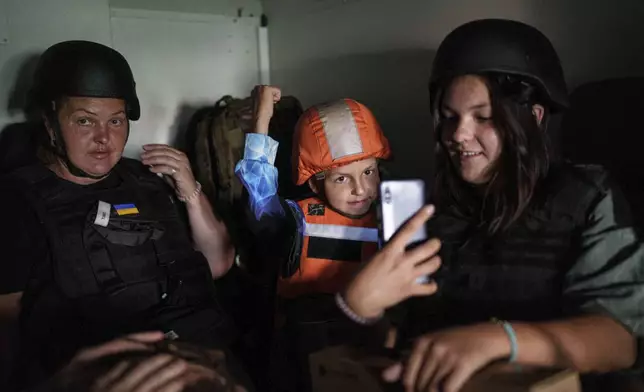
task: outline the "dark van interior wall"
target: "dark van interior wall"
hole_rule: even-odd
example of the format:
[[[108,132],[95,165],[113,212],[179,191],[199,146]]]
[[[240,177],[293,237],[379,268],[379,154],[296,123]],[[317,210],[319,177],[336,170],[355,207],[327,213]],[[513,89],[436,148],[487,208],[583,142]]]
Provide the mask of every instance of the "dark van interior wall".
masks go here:
[[[516,19],[533,25],[543,31],[549,37],[560,54],[569,84],[573,87],[587,81],[611,77],[644,75],[644,3],[640,0],[623,0],[608,2],[601,0],[570,0],[564,1],[518,0],[264,0],[264,8],[269,20],[272,82],[284,88],[285,92],[299,97],[305,105],[345,96],[358,99],[372,108],[392,142],[395,156],[394,171],[407,176],[428,176],[433,147],[430,117],[428,113],[427,81],[435,51],[444,36],[457,26],[470,20],[490,17]]]

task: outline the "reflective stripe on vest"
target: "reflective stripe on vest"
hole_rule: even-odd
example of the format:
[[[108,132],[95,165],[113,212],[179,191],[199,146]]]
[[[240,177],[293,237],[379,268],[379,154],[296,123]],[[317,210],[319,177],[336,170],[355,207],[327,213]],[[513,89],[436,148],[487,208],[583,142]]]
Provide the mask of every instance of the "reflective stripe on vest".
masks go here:
[[[327,224],[316,224],[306,222],[305,227],[304,236],[334,239],[340,239],[365,242],[378,242],[378,230],[374,228],[357,227],[337,225]]]
[[[377,251],[378,234],[375,213],[370,213],[360,218],[351,218],[343,215],[329,208],[321,201],[315,198],[298,201],[298,206],[304,214],[305,222],[301,256],[298,270],[290,277],[280,280],[278,287],[280,295],[291,298],[306,294],[321,293],[334,293],[343,288],[359,269],[362,261],[367,260]]]

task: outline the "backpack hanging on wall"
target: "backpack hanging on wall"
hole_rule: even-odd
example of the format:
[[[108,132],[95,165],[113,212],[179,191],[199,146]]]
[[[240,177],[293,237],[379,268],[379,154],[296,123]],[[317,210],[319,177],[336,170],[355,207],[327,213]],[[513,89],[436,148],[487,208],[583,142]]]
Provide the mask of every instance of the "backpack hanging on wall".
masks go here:
[[[254,275],[264,272],[252,270],[262,269],[261,262],[255,262],[252,250],[247,248],[254,242],[249,240],[250,232],[245,225],[246,219],[247,197],[243,186],[234,173],[235,166],[243,157],[245,138],[246,133],[252,131],[252,101],[250,97],[240,99],[225,95],[211,107],[199,110],[191,120],[188,131],[188,152],[196,179],[202,184],[203,190],[215,208],[225,221],[237,246],[241,267],[248,270]],[[303,111],[300,102],[294,97],[285,95],[277,105],[269,126],[269,135],[279,143],[275,164],[279,173],[278,194],[284,198],[297,199],[309,196],[311,192],[307,185],[296,186],[292,180],[292,164],[291,159],[293,131],[296,123]]]
[[[221,302],[233,318],[243,340],[241,356],[251,376],[260,386],[265,378],[272,334],[276,274],[276,269],[255,245],[259,239],[255,238],[247,225],[248,201],[247,194],[234,172],[235,164],[243,158],[245,135],[252,127],[252,102],[250,98],[238,99],[225,95],[211,107],[204,108],[195,113],[190,122],[187,134],[188,153],[196,179],[202,184],[204,193],[208,196],[215,210],[224,220],[235,245],[238,256],[236,265],[223,277],[217,281],[217,288]],[[286,96],[277,104],[269,128],[269,135],[279,143],[275,165],[279,172],[278,192],[282,197],[295,199],[308,196],[311,192],[307,185],[297,187],[292,181],[291,168],[292,138],[295,125],[303,110],[297,98]]]

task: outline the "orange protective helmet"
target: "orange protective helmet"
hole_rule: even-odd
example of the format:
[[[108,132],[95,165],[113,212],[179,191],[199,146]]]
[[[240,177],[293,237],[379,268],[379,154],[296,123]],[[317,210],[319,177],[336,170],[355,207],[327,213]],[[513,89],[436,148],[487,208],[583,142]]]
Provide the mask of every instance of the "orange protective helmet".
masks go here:
[[[354,100],[348,99],[339,100],[311,107],[304,112],[296,125],[293,144],[294,178],[297,185],[301,185],[315,174],[357,161],[369,158],[375,158],[388,159],[391,154],[389,144],[372,112],[365,106]]]

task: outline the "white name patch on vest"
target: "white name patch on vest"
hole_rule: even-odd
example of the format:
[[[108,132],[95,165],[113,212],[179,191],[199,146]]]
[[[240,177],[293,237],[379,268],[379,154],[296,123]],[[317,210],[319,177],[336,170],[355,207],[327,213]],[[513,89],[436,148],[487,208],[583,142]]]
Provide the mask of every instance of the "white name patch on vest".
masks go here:
[[[108,203],[99,200],[96,217],[94,223],[100,226],[107,227],[109,222],[110,216],[111,205]]]

